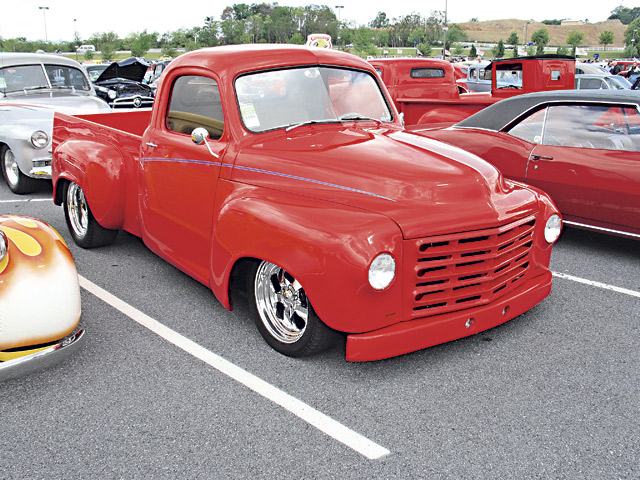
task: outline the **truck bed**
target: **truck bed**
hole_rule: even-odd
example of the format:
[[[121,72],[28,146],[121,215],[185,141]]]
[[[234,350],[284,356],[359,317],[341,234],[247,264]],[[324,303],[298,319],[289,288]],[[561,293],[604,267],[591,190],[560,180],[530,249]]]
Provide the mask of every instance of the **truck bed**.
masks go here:
[[[117,130],[135,135],[141,137],[149,124],[151,113],[151,109],[143,109],[145,110],[122,111],[106,113],[75,115],[74,116],[88,121],[113,128]]]

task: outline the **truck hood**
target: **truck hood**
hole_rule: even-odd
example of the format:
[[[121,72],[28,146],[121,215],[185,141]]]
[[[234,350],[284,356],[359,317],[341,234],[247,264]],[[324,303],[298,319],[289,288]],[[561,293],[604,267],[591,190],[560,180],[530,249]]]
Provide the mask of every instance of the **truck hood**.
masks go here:
[[[62,92],[48,91],[36,94],[32,93],[22,96],[17,96],[13,95],[0,99],[0,107],[16,105],[28,106],[32,106],[36,108],[63,113],[70,115],[94,113],[103,113],[111,110],[107,103],[95,95],[80,93],[73,94],[68,91]]]
[[[405,238],[415,238],[453,232],[474,230],[496,225],[537,210],[538,202],[536,194],[531,190],[504,180],[494,167],[477,157],[460,149],[398,129],[368,129],[331,125],[298,127],[286,133],[285,140],[279,130],[276,135],[265,134],[262,142],[256,142],[238,152],[232,174],[233,180],[312,197],[327,201],[376,212],[391,218],[399,225]]]

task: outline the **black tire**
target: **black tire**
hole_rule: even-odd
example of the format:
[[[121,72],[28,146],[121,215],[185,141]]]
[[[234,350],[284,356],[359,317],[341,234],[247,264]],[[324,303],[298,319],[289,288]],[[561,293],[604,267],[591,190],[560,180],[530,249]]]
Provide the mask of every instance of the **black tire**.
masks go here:
[[[109,245],[114,242],[118,234],[118,230],[104,229],[95,219],[88,205],[83,191],[80,186],[70,181],[65,187],[64,194],[64,207],[65,219],[72,238],[77,245],[83,248],[91,248]]]
[[[252,264],[248,276],[249,307],[253,314],[255,323],[264,340],[275,350],[287,356],[294,357],[308,356],[329,348],[341,337],[339,333],[325,325],[315,313],[301,285],[286,271],[274,264],[265,261]]]
[[[7,184],[13,193],[20,194],[32,193],[38,187],[38,180],[28,176],[21,172],[18,166],[12,151],[6,144],[0,150],[0,166],[2,169],[2,174]]]

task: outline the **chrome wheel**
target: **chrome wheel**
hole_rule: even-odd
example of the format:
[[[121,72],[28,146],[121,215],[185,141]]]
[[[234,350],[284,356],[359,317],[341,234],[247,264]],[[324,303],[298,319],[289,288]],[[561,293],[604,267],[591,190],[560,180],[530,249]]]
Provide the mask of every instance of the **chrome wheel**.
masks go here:
[[[9,185],[15,187],[18,185],[20,178],[20,172],[15,156],[11,150],[7,148],[4,154],[4,162],[5,176]]]
[[[292,344],[301,339],[305,332],[309,318],[309,304],[305,293],[299,282],[283,269],[271,263],[263,261],[257,269],[254,282],[255,302],[261,320],[268,333],[276,340],[285,344]]]
[[[89,212],[84,193],[80,187],[76,183],[71,183],[67,190],[67,198],[66,207],[70,226],[72,229],[74,234],[79,238],[84,238],[87,234],[89,226]]]

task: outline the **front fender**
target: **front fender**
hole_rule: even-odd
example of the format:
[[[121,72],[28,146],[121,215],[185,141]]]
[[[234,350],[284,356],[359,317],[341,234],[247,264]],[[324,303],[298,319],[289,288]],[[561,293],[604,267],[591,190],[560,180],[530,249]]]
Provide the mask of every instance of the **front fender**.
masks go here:
[[[52,164],[53,177],[56,190],[61,186],[60,180],[64,179],[78,184],[84,192],[89,206],[97,222],[103,227],[109,229],[120,229],[124,225],[125,215],[125,206],[126,176],[124,172],[125,161],[122,154],[113,145],[92,140],[75,140],[65,141],[56,147]],[[62,196],[54,191],[54,196],[57,204],[61,204]]]
[[[14,155],[20,170],[25,175],[32,176],[30,173],[33,167],[33,162],[50,160],[51,156],[50,148],[50,142],[45,148],[39,149],[35,148],[31,142],[31,136],[36,130],[41,130],[51,137],[51,122],[39,122],[43,124],[6,124],[1,126],[0,135],[0,145],[5,144],[10,148]]]
[[[401,272],[385,291],[376,291],[368,284],[368,268],[375,257],[384,251],[393,254],[398,268],[402,263],[402,237],[399,227],[390,219],[379,214],[287,193],[222,180],[218,186],[217,200],[220,204],[213,234],[211,288],[224,305],[229,306],[228,292],[230,275],[235,263],[242,258],[256,258],[277,264],[292,274],[303,286],[316,312],[325,323],[334,329],[345,332],[365,332],[395,323],[401,318]]]

